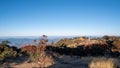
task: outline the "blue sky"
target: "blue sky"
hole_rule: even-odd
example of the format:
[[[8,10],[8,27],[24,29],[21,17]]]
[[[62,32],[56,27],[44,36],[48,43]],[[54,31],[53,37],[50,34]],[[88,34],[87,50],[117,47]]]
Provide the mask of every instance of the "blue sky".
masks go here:
[[[120,0],[0,0],[0,36],[40,36],[44,34],[49,35],[66,35],[64,36],[71,35],[119,35],[120,33]]]

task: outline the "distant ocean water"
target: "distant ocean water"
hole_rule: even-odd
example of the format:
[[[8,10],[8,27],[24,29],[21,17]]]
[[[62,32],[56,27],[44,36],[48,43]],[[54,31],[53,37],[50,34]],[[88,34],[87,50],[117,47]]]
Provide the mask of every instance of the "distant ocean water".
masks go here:
[[[18,47],[18,48],[28,44],[34,44],[33,40],[37,40],[38,43],[39,41],[41,38],[42,37],[38,37],[26,36],[20,36],[16,37],[12,36],[14,37],[0,37],[0,43],[5,40],[7,40],[11,42],[9,45],[11,46],[15,46]],[[75,36],[49,36],[48,39],[48,44],[52,42],[52,41],[56,43],[57,42],[61,39],[64,38],[73,38]]]

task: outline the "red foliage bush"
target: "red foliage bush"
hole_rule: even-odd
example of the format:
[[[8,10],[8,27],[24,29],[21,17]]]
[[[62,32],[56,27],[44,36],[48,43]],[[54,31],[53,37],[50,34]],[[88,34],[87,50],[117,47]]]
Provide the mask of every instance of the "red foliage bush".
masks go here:
[[[33,45],[26,45],[20,49],[24,52],[30,53],[33,53],[37,51],[37,47]]]

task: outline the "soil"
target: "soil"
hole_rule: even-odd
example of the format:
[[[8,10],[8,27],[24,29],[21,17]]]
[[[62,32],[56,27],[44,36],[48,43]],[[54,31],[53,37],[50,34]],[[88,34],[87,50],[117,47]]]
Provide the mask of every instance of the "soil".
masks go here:
[[[55,64],[49,67],[50,68],[88,68],[89,63],[91,62],[94,57],[87,57],[73,56],[62,55],[54,54]],[[29,57],[27,56],[20,56],[22,57],[18,57],[15,59],[7,59],[6,62],[5,62],[1,64],[0,63],[0,68],[7,68],[11,67],[16,68],[39,68],[39,64],[34,62],[30,62],[29,59]],[[120,65],[120,58],[116,58],[118,59],[118,65]]]

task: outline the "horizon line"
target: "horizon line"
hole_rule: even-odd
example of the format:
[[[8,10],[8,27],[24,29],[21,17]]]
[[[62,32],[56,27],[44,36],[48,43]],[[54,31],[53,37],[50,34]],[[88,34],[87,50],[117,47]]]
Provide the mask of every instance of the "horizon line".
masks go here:
[[[53,36],[107,36],[105,35],[110,36],[120,36],[120,35],[112,35],[107,34],[103,35],[47,35],[48,37]],[[19,36],[15,35],[17,36],[10,35],[12,36],[0,36],[1,37],[41,37],[43,35],[29,35],[27,36],[28,35],[21,36],[23,35],[17,35]]]

